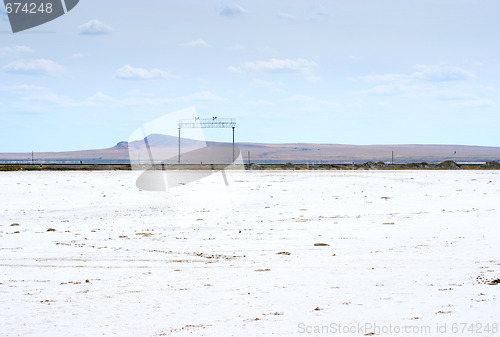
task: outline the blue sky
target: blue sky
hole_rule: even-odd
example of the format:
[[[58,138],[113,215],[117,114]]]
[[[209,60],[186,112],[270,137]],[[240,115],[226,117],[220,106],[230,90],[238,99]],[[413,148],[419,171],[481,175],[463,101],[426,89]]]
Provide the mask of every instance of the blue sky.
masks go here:
[[[174,111],[194,106],[201,117],[237,117],[236,141],[252,142],[302,142],[356,144],[458,144],[500,146],[499,90],[500,86],[500,39],[499,2],[478,0],[364,1],[271,1],[252,0],[232,2],[199,0],[165,1],[105,1],[81,0],[78,6],[62,17],[28,31],[12,34],[4,12],[0,13],[0,152],[56,151],[111,147],[120,140],[127,140],[132,132],[143,124]],[[230,131],[210,134],[210,140],[230,140]]]

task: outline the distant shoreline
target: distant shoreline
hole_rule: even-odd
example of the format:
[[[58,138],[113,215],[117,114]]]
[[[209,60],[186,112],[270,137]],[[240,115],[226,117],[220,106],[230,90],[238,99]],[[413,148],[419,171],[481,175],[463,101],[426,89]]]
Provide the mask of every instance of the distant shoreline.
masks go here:
[[[224,142],[199,141],[181,137],[181,148],[179,149],[179,138],[175,136],[152,134],[144,139],[130,142],[121,141],[109,148],[73,151],[49,152],[0,153],[0,164],[40,164],[44,165],[55,164],[111,164],[150,163],[152,159],[155,163],[178,164],[179,150],[181,154],[181,163],[190,163],[195,164],[212,162],[227,163],[234,157],[242,159],[246,163],[271,164],[285,164],[289,162],[296,164],[337,164],[341,165],[360,164],[368,162],[379,162],[401,164],[427,162],[431,164],[438,164],[445,161],[454,161],[459,164],[464,163],[482,164],[492,161],[500,161],[500,147],[464,145],[415,144],[369,145],[329,144],[297,143],[247,143],[235,142],[234,155],[232,143]]]
[[[456,163],[453,161],[445,161],[438,164],[431,164],[424,162],[416,163],[394,164],[389,164],[381,162],[367,162],[360,164],[322,164],[266,163],[267,164],[255,163],[233,166],[230,164],[215,164],[211,165],[201,164],[171,164],[165,165],[159,164],[149,165],[145,164],[139,165],[134,165],[134,169],[146,170],[150,169],[159,170],[218,170],[222,169],[235,170],[344,170],[446,170],[500,170],[500,162],[472,163]],[[123,171],[132,170],[132,164],[103,163],[97,164],[77,164],[47,163],[39,164],[35,163],[33,164],[0,164],[0,172],[15,171],[99,171],[110,170]]]

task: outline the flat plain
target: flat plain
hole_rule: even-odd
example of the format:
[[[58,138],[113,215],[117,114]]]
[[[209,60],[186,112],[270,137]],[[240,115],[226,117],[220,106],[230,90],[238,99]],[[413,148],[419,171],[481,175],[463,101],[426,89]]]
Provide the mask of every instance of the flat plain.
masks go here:
[[[95,172],[4,172],[0,174],[0,336],[207,336],[428,335],[441,336],[472,335],[495,336],[499,334],[500,262],[500,171],[227,171],[229,186],[225,186],[221,173],[163,192],[140,191],[135,185],[136,172],[99,171]]]

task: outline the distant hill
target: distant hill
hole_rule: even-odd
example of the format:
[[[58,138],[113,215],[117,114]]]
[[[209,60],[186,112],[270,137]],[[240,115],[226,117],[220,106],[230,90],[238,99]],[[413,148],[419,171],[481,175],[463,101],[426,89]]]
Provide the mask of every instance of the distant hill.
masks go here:
[[[361,163],[369,161],[391,162],[394,151],[394,163],[422,162],[435,163],[447,160],[453,160],[457,162],[483,162],[500,160],[500,147],[470,146],[460,145],[359,145],[325,144],[299,143],[295,144],[236,143],[247,163],[249,153],[251,162],[290,162]],[[33,154],[36,162],[48,162],[52,161],[63,162],[76,162],[80,161],[91,162],[126,162],[130,161],[129,150],[135,160],[148,161],[149,153],[145,139],[128,143],[123,141],[110,148],[91,150],[60,152],[40,152]],[[154,158],[161,161],[169,159],[173,162],[176,161],[178,150],[178,138],[174,136],[154,134],[147,137],[147,142]],[[218,142],[204,142],[196,140],[181,138],[182,153],[206,146],[210,148],[222,148],[226,149],[233,144]],[[31,161],[31,153],[0,153],[0,161]],[[194,163],[198,158],[190,158]]]

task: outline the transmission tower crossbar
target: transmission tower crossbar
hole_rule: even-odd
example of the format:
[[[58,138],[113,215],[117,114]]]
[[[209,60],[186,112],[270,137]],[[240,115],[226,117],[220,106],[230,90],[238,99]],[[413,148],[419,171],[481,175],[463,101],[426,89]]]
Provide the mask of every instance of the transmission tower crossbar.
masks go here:
[[[234,128],[236,125],[236,120],[232,118],[219,118],[216,117],[212,118],[206,118],[201,119],[199,118],[178,120],[178,128]]]
[[[178,121],[178,164],[182,163],[181,162],[181,129],[184,128],[232,128],[232,140],[233,160],[233,164],[235,160],[235,148],[234,150],[235,142],[235,136],[234,138],[236,123],[236,119],[232,118],[220,118],[216,117],[208,118],[200,118],[198,117],[194,119],[183,119]]]

